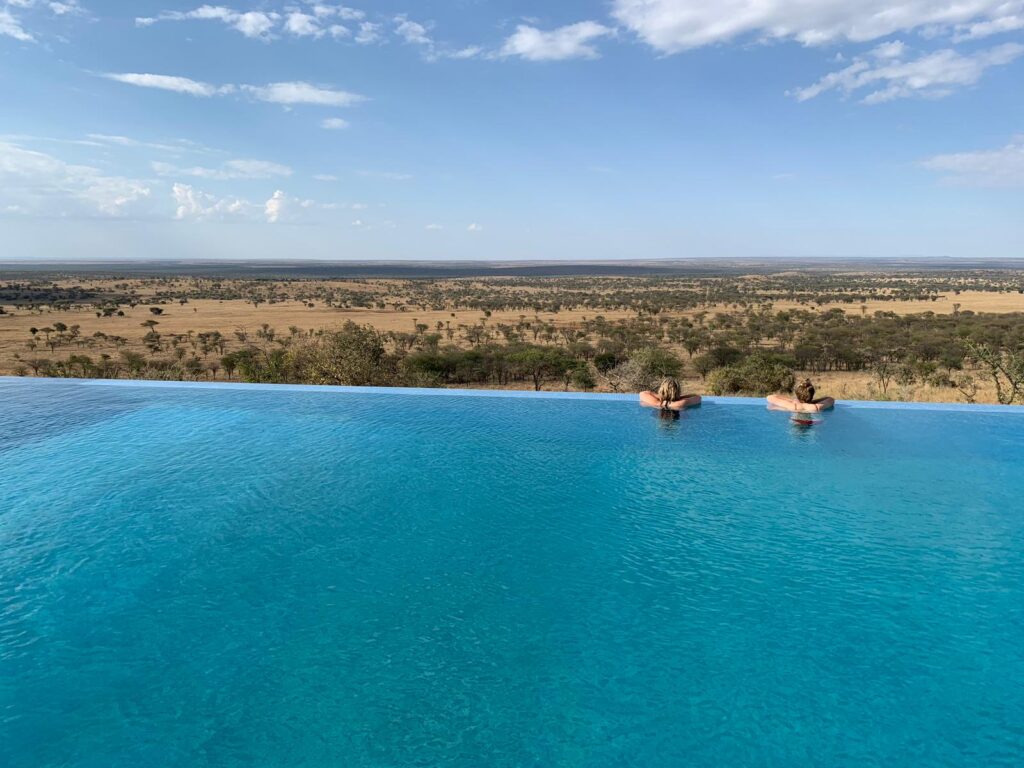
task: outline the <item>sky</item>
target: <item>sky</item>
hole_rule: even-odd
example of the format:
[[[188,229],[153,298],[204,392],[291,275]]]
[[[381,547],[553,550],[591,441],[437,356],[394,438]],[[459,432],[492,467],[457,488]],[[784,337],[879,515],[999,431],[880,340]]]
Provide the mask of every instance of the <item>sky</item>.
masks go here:
[[[1024,257],[1024,0],[521,0],[385,0],[347,5],[299,0],[210,5],[164,0],[0,0],[0,259],[616,259],[821,257]]]

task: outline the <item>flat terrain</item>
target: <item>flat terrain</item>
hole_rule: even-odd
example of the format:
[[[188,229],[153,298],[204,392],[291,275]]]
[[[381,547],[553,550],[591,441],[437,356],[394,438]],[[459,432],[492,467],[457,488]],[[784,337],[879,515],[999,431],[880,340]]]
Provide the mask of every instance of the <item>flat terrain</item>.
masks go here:
[[[190,275],[136,276],[0,273],[0,374],[25,374],[44,363],[78,354],[118,360],[127,352],[169,360],[187,355],[215,368],[204,375],[222,379],[215,360],[260,338],[265,342],[301,333],[336,330],[349,321],[385,332],[396,349],[418,350],[433,333],[437,343],[465,349],[484,343],[506,343],[514,339],[536,343],[599,342],[594,320],[621,331],[654,333],[655,344],[673,349],[684,362],[693,358],[670,332],[651,331],[656,327],[727,325],[744,312],[805,313],[810,327],[816,314],[837,310],[850,317],[869,318],[880,312],[902,316],[1024,313],[1024,271],[984,270],[969,272],[914,272],[896,275],[874,272],[787,272],[774,274],[674,276],[387,278],[253,280]],[[820,390],[850,398],[878,396],[868,372],[825,371],[816,374]],[[886,395],[926,400],[962,400],[964,395],[951,387],[907,385]],[[689,387],[701,391],[703,379],[688,367],[683,373]],[[976,395],[979,401],[995,397],[983,380]],[[155,347],[145,337],[153,331],[163,340]],[[201,334],[215,339],[201,348],[195,341]],[[597,389],[608,389],[610,384],[598,377]]]

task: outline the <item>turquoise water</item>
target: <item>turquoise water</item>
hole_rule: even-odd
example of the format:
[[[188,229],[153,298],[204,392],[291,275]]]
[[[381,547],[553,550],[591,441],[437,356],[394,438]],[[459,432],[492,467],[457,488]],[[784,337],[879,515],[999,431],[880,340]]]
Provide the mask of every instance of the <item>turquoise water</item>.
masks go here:
[[[117,766],[1020,766],[1024,742],[1024,414],[841,407],[808,431],[759,406],[711,403],[670,422],[626,400],[444,396],[0,380],[0,766]]]

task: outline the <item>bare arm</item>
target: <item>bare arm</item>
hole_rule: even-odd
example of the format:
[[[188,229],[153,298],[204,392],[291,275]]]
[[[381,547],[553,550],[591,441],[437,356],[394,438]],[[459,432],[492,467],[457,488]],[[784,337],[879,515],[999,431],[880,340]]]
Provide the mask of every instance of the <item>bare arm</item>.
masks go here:
[[[702,400],[701,395],[689,394],[682,397],[682,398],[671,403],[668,407],[672,410],[679,411],[687,408],[696,406],[701,404]]]

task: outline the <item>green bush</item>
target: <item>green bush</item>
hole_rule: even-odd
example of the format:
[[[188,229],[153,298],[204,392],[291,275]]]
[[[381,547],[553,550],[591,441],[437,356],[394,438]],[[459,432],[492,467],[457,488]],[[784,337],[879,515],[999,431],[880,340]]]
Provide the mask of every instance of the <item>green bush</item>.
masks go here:
[[[584,361],[576,364],[571,375],[571,382],[573,387],[578,390],[588,391],[593,389],[597,386],[597,382],[588,365]]]
[[[791,392],[795,384],[795,376],[792,368],[772,356],[756,352],[741,363],[716,369],[708,376],[708,388],[711,393],[717,395],[743,394],[761,396],[777,392]]]

